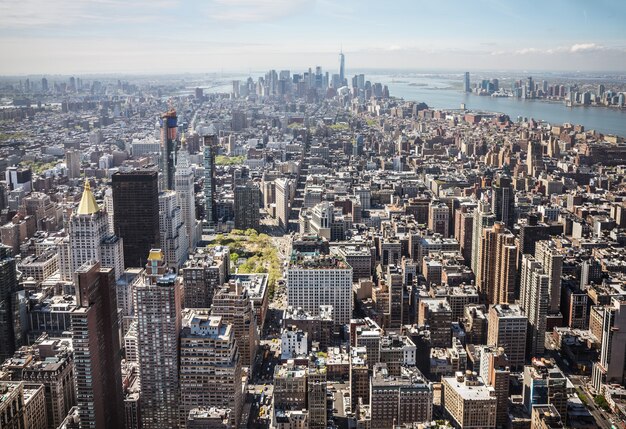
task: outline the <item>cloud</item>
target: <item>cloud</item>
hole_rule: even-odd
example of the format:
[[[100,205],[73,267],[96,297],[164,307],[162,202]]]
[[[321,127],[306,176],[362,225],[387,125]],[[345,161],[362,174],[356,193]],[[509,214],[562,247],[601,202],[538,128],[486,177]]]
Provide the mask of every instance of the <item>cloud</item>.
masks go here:
[[[531,47],[529,48],[523,48],[516,51],[515,50],[515,54],[522,55],[532,54],[539,53],[542,51],[536,48]]]
[[[575,44],[570,47],[570,52],[575,53],[582,52],[586,52],[602,50],[604,49],[604,47],[595,43],[582,43],[580,44]]]

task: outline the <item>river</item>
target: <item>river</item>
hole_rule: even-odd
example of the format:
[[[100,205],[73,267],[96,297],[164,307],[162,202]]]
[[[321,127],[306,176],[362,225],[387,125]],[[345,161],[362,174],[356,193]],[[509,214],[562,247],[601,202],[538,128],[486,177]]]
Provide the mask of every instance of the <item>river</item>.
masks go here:
[[[570,123],[583,125],[586,130],[597,130],[604,133],[626,136],[626,109],[619,109],[604,107],[580,106],[568,107],[563,103],[538,100],[529,100],[511,97],[501,98],[477,95],[463,92],[453,87],[450,81],[442,78],[395,76],[389,75],[366,75],[367,79],[373,82],[380,82],[387,85],[391,96],[398,97],[413,101],[424,102],[431,108],[450,109],[459,109],[462,102],[467,108],[473,110],[505,113],[515,120],[519,117],[541,120],[554,124]]]

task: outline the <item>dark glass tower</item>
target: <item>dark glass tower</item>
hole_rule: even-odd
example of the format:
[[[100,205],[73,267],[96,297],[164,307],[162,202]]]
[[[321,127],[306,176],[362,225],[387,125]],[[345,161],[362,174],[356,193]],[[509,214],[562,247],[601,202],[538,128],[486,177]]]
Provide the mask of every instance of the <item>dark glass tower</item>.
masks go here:
[[[216,194],[215,171],[215,158],[217,147],[217,135],[206,135],[204,138],[203,159],[204,173],[204,213],[203,230],[212,230],[215,226],[215,200]]]
[[[114,215],[114,229],[116,234],[123,239],[124,247],[124,262],[126,267],[140,267],[145,265],[146,256],[152,248],[159,247],[160,243],[159,220],[159,205],[158,172],[148,170],[139,170],[130,172],[118,172],[112,175],[112,180]]]
[[[259,229],[260,217],[260,190],[254,185],[250,183],[247,183],[236,186],[234,192],[235,228],[244,230],[250,228],[257,230]]]
[[[16,315],[20,315],[17,306],[16,294],[18,291],[18,283],[16,267],[16,262],[12,255],[12,248],[0,244],[0,361],[4,361],[7,357],[12,357],[16,347],[15,325]]]
[[[177,116],[176,111],[172,109],[162,115],[161,120],[161,164],[160,168],[163,178],[163,184],[165,189],[170,190],[174,190],[174,178],[176,158],[177,148]]]
[[[493,193],[492,200],[492,211],[496,217],[496,221],[504,222],[508,229],[512,229],[515,222],[515,193],[510,176],[502,174],[497,177],[495,182],[492,186]]]

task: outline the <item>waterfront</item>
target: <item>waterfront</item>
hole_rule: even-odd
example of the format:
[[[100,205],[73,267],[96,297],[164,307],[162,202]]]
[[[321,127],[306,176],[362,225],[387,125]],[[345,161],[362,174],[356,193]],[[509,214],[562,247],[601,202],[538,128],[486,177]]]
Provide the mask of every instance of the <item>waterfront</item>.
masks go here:
[[[389,75],[371,75],[367,78],[388,85],[391,95],[413,101],[425,102],[430,108],[451,109],[459,109],[463,102],[467,109],[473,110],[505,113],[515,120],[519,117],[541,120],[554,124],[570,123],[584,125],[586,130],[597,130],[604,133],[626,136],[626,109],[590,106],[586,107],[578,106],[569,108],[562,103],[508,97],[504,98],[491,97],[465,93],[453,87],[453,82],[444,78],[395,76]]]

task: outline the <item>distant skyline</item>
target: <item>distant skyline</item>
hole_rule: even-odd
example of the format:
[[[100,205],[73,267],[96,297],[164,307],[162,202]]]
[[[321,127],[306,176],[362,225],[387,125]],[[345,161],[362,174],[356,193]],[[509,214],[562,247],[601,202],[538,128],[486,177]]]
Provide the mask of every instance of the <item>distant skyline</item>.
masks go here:
[[[239,71],[286,68],[296,70],[319,65],[331,72],[338,73],[340,47],[346,55],[346,76],[364,69],[477,70],[609,71],[626,73],[626,31],[622,21],[626,16],[626,2],[619,0],[565,0],[520,2],[489,0],[435,2],[403,0],[391,2],[360,0],[131,0],[28,0],[14,1],[1,0],[0,6],[0,51],[3,57],[0,67],[1,75],[36,74],[159,73]]]

